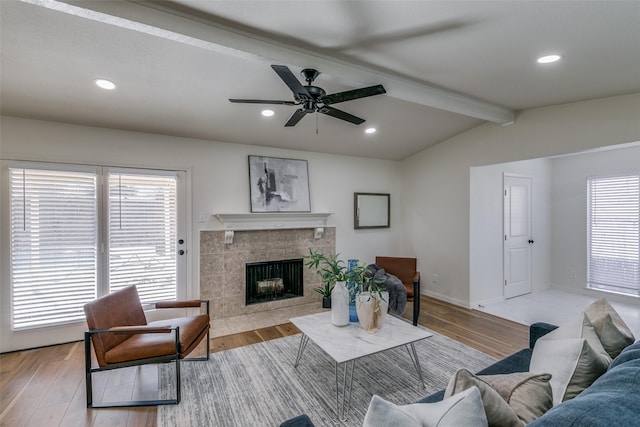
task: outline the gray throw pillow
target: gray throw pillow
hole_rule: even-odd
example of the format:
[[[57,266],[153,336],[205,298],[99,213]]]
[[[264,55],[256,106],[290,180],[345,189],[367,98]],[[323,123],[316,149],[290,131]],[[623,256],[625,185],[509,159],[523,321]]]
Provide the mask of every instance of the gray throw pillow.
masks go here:
[[[460,369],[452,377],[445,391],[445,397],[449,396],[471,387],[477,387],[480,391],[489,426],[504,427],[519,427],[530,422],[544,414],[553,404],[551,386],[549,382],[551,376],[547,374],[518,373],[494,375],[475,375],[465,369]]]
[[[602,298],[591,304],[585,311],[595,330],[601,342],[603,347],[612,358],[617,357],[620,352],[629,345],[633,344],[635,340],[632,332],[616,311],[606,299]]]

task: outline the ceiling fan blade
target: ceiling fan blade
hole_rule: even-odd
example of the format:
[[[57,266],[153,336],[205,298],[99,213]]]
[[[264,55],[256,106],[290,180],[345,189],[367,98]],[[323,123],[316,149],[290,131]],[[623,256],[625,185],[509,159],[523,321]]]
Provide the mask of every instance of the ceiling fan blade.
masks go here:
[[[321,97],[318,101],[328,105],[357,99],[372,96],[386,93],[386,91],[382,85],[373,86],[337,93],[326,95]]]
[[[285,83],[290,89],[294,94],[296,100],[303,101],[313,99],[307,90],[294,75],[289,68],[283,65],[271,65],[272,68]]]
[[[291,127],[296,125],[307,113],[306,111],[302,109],[298,109],[290,118],[285,125],[285,127]]]
[[[366,121],[365,120],[356,116],[350,114],[338,109],[331,107],[325,106],[318,109],[318,112],[352,123],[358,125]]]
[[[263,100],[243,99],[229,99],[230,102],[235,103],[240,103],[261,104],[265,104],[286,105],[298,105],[296,102],[292,101],[269,100]]]

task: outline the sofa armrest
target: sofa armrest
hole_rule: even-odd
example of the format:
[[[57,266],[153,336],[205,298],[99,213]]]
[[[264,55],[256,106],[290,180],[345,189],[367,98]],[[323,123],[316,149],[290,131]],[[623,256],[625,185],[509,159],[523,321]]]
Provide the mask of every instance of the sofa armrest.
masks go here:
[[[305,414],[303,414],[291,419],[287,420],[280,424],[280,427],[315,427],[315,426],[309,417]]]
[[[533,349],[536,341],[543,336],[554,330],[558,328],[558,326],[549,323],[541,322],[537,322],[530,325],[529,336],[529,348]]]

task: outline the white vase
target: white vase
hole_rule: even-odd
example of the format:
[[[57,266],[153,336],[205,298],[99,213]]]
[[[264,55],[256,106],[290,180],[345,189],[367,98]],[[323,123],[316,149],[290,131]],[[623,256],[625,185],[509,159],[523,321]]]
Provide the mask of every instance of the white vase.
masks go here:
[[[349,294],[346,288],[346,283],[344,282],[337,282],[331,294],[331,320],[333,325],[342,327],[348,325],[349,321]]]

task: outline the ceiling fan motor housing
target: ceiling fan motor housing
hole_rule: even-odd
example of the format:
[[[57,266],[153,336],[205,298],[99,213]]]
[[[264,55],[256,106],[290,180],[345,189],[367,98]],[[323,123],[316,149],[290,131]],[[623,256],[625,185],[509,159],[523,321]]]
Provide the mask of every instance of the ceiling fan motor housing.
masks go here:
[[[307,100],[309,101],[305,101],[303,105],[304,108],[303,108],[306,113],[311,113],[315,112],[316,108],[316,102],[313,100]]]
[[[317,70],[309,68],[308,68],[301,70],[301,74],[305,81],[310,85],[320,73]]]

